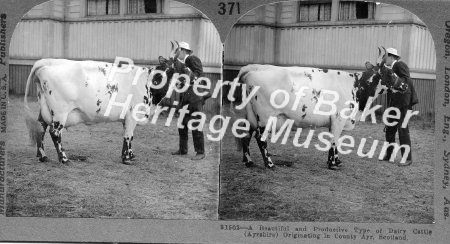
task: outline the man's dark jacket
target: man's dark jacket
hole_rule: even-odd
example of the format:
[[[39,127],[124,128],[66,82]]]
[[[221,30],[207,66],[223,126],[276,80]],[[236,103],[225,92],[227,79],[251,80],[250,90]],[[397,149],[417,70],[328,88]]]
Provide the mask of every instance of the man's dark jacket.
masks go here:
[[[185,61],[185,65],[181,64],[180,70],[177,72],[184,74],[186,74],[185,69],[186,67],[190,69],[191,70],[190,79],[190,85],[186,92],[185,92],[181,95],[182,97],[181,104],[180,102],[179,107],[181,107],[187,104],[193,104],[199,102],[203,102],[205,98],[206,99],[207,99],[209,95],[203,96],[198,96],[193,90],[193,84],[194,80],[199,78],[203,76],[203,69],[201,60],[196,56],[192,55],[189,55]],[[199,92],[203,92],[205,90],[203,89],[198,89]],[[204,85],[205,81],[200,83]]]
[[[413,85],[408,66],[402,61],[398,61],[393,64],[392,70],[399,78],[395,81],[392,87],[403,92],[388,93],[388,98],[389,106],[394,107],[400,108],[407,107],[409,108],[418,103],[418,98],[415,89]]]

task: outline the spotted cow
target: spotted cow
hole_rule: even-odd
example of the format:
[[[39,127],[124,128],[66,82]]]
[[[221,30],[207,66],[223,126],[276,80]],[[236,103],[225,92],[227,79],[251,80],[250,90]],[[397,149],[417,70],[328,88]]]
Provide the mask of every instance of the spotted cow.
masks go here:
[[[241,84],[235,91],[236,101],[231,103],[233,113],[246,118],[250,124],[250,129],[244,138],[236,138],[238,149],[242,148],[243,154],[243,161],[247,167],[253,165],[249,149],[249,142],[254,133],[266,167],[272,168],[274,164],[267,149],[267,142],[261,137],[271,117],[276,117],[276,129],[280,130],[287,119],[294,120],[293,128],[327,127],[334,137],[329,141],[333,144],[329,150],[327,163],[330,170],[342,164],[338,156],[337,145],[335,138],[339,138],[343,130],[352,130],[360,116],[370,96],[375,97],[383,92],[379,82],[380,78],[375,67],[364,72],[352,73],[342,71],[305,67],[281,67],[270,65],[251,64],[242,68],[234,82]],[[337,113],[330,115],[321,115],[313,112],[320,98],[331,101],[333,97],[326,98],[325,90],[337,92],[339,99],[335,104],[337,108]],[[289,100],[283,108],[274,107],[270,101],[271,95],[278,90],[284,90],[289,96]],[[254,88],[259,87],[250,100],[240,112],[234,105],[239,105],[243,96],[250,97]],[[345,119],[338,113],[344,109],[353,115]],[[277,95],[274,100],[278,105],[283,103],[284,95]],[[298,99],[296,95],[302,87],[308,87]]]
[[[97,123],[121,121],[124,125],[122,156],[122,162],[129,165],[135,156],[131,148],[131,143],[133,139],[133,132],[138,122],[137,118],[149,117],[153,114],[157,104],[162,100],[167,92],[173,72],[173,59],[176,49],[172,41],[172,51],[169,60],[159,57],[160,65],[155,69],[144,68],[128,64],[120,64],[92,61],[76,61],[61,59],[43,59],[36,62],[33,67],[27,81],[24,103],[26,111],[26,120],[32,142],[37,143],[37,156],[42,163],[49,160],[45,153],[43,140],[47,128],[57,151],[60,162],[67,163],[69,160],[61,144],[61,138],[62,130],[78,124],[84,124],[88,125]],[[32,82],[37,87],[38,101],[40,107],[38,119],[34,119],[27,102],[28,91]],[[129,72],[121,73],[117,70],[128,68]]]

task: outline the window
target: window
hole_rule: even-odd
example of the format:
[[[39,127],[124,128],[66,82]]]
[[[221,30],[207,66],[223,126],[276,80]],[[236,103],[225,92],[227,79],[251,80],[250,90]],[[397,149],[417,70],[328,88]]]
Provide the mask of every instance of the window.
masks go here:
[[[161,13],[162,11],[162,4],[161,0],[128,0],[128,13],[131,14],[137,14],[156,13]]]
[[[119,4],[120,0],[87,0],[87,4],[88,16],[109,15],[118,15],[119,13]]]
[[[376,4],[372,2],[364,2],[346,1],[342,1],[341,3],[340,1],[339,16],[339,20],[346,20],[367,19],[374,19],[374,12]]]
[[[303,22],[312,21],[327,21],[331,20],[331,3],[312,3],[308,4],[300,3],[299,12],[299,21]]]

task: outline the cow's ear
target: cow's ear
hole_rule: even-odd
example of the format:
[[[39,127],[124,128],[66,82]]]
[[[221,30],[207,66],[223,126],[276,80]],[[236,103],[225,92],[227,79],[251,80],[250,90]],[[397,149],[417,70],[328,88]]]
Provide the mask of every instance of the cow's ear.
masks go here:
[[[167,59],[161,56],[159,56],[159,63],[162,65],[166,64],[168,61]]]
[[[374,65],[369,62],[368,60],[365,64],[366,69],[368,70],[372,70],[374,67]]]

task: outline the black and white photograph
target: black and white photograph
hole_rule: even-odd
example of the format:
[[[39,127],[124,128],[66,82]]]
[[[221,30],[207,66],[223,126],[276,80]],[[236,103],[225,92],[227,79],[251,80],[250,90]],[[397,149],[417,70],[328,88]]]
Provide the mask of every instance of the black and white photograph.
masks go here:
[[[430,1],[414,0],[0,0],[0,171],[0,242],[31,243],[324,243],[448,243],[450,236],[450,67],[450,0]]]
[[[192,6],[172,0],[51,0],[35,6],[25,14],[14,30],[9,51],[9,68],[10,72],[7,139],[8,143],[6,176],[7,186],[6,217],[100,218],[181,219],[217,220],[220,142],[208,140],[211,117],[220,113],[221,98],[211,93],[221,76],[222,46],[218,32],[207,17]]]
[[[224,138],[221,152],[219,220],[260,221],[333,222],[429,224],[434,223],[433,194],[433,161],[435,145],[434,133],[436,66],[436,51],[432,37],[425,23],[414,14],[399,6],[369,1],[326,0],[322,1],[289,1],[260,6],[247,13],[234,25],[224,45],[224,79],[231,83],[224,95],[223,112],[241,123],[239,128],[231,129]]]

